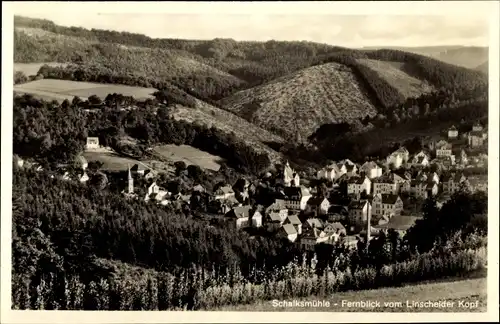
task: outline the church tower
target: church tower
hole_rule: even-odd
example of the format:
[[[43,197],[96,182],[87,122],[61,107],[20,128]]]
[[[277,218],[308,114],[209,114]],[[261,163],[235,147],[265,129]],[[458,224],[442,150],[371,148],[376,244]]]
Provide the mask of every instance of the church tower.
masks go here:
[[[134,192],[134,188],[133,179],[131,172],[130,166],[128,164],[128,193],[131,194]]]

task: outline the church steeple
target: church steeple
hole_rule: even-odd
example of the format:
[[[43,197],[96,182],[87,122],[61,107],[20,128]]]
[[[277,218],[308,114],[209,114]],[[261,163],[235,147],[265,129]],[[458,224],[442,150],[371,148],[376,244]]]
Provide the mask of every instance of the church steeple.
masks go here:
[[[128,193],[131,194],[133,193],[134,189],[133,178],[131,172],[130,165],[128,165]]]

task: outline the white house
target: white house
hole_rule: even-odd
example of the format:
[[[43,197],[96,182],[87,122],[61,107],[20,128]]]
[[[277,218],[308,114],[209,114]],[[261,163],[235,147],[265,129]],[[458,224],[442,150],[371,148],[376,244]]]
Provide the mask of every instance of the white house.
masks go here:
[[[368,177],[364,176],[365,177],[359,177],[355,179],[349,180],[347,187],[347,194],[351,195],[352,194],[357,195],[357,196],[364,192],[369,195],[371,192],[371,181]]]
[[[473,131],[468,134],[468,145],[473,148],[479,147],[483,146],[486,138],[486,133],[485,133],[482,131]]]
[[[359,170],[360,174],[362,172],[370,179],[378,178],[378,177],[382,176],[383,170],[376,162],[370,161],[369,162],[365,162],[360,168]]]
[[[222,200],[230,198],[235,196],[235,193],[231,186],[227,185],[223,186],[222,186],[215,191],[214,195],[214,199],[217,200]]]
[[[312,196],[309,190],[303,186],[299,187],[285,187],[281,193],[281,197],[276,200],[278,202],[283,203],[285,207],[291,210],[305,210],[307,206],[308,201]]]
[[[225,215],[231,222],[233,222],[237,230],[238,229],[239,229],[251,226],[250,220],[250,216],[251,216],[250,212],[252,207],[250,206],[239,206],[234,208]]]
[[[448,138],[450,139],[454,139],[458,138],[459,132],[458,134],[458,130],[454,125],[452,126],[448,129]]]
[[[414,196],[423,199],[427,199],[428,197],[437,195],[438,191],[438,184],[432,181],[427,181],[413,180],[412,183],[411,191]]]
[[[403,164],[407,163],[409,159],[409,153],[407,149],[403,147],[402,147],[390,154],[387,159],[387,163],[392,166],[396,169],[400,168]]]
[[[332,181],[341,176],[341,172],[337,165],[336,164],[332,164],[332,165],[326,167],[322,169],[317,172],[317,178],[320,179],[326,179]]]
[[[259,228],[262,227],[263,223],[263,219],[262,214],[258,211],[257,210],[251,214],[250,221],[251,226],[255,228]]]
[[[472,130],[474,132],[482,132],[483,130],[483,126],[478,122],[474,124]]]
[[[375,179],[372,185],[372,195],[381,194],[398,194],[400,190],[400,187],[402,187],[406,181],[405,179],[394,173],[388,173],[379,178]]]
[[[302,223],[299,218],[298,215],[294,214],[292,215],[288,215],[288,216],[285,221],[284,224],[291,224],[295,227],[298,234],[300,235],[302,232]]]
[[[266,208],[265,213],[267,215],[272,216],[276,215],[279,219],[280,223],[283,223],[286,219],[288,215],[288,209],[286,208],[284,203],[279,201],[276,201],[276,202],[272,204]],[[275,217],[271,217],[271,219],[275,220]]]
[[[430,162],[430,157],[424,151],[420,151],[420,152],[414,155],[411,161],[411,165],[417,167],[425,167],[429,166]]]
[[[450,156],[452,155],[452,144],[449,143],[445,141],[441,141],[436,144],[436,157],[439,158]]]
[[[86,149],[89,150],[98,149],[100,147],[99,142],[99,138],[97,137],[88,137],[87,140],[86,145]]]
[[[79,181],[83,183],[88,181],[89,179],[89,177],[86,172],[84,172],[80,175],[79,176]]]
[[[460,186],[464,185],[468,186],[468,179],[461,173],[457,173],[453,174],[447,174],[443,175],[442,182],[441,181],[443,193],[448,194],[452,194],[459,190]]]

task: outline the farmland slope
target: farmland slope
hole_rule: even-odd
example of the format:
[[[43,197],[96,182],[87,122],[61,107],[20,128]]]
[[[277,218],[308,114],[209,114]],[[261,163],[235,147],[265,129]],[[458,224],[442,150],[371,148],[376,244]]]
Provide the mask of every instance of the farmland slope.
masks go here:
[[[416,97],[424,93],[428,93],[436,89],[433,86],[423,81],[409,75],[401,69],[403,63],[399,62],[391,62],[367,59],[357,59],[358,62],[375,71],[393,87],[397,89],[405,98]]]

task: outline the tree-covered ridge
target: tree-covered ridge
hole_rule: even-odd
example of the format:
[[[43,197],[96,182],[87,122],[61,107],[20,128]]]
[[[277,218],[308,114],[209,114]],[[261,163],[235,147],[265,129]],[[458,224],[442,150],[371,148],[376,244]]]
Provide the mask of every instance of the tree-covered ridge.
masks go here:
[[[176,120],[170,117],[169,111],[170,107],[166,106],[156,109],[153,99],[139,104],[132,98],[114,94],[110,94],[103,103],[98,97],[91,97],[87,102],[81,102],[76,96],[72,103],[65,101],[61,104],[36,99],[28,95],[14,97],[14,152],[24,157],[38,158],[48,163],[69,161],[83,149],[87,136],[98,136],[102,145],[115,147],[125,134],[137,139],[146,145],[165,144],[190,145],[213,154],[223,157],[231,167],[247,173],[257,173],[270,166],[268,154],[257,152],[249,145],[231,135],[217,129]],[[83,108],[90,108],[92,104],[102,105],[99,113],[84,113]],[[138,104],[140,109],[121,111],[121,106]]]
[[[54,34],[48,38],[58,40],[45,42],[26,35],[21,32],[17,34],[15,56],[16,61],[39,61],[43,59],[51,61],[78,62],[90,67],[94,65],[101,74],[109,74],[109,69],[121,77],[132,74],[138,78],[157,79],[156,82],[169,82],[200,99],[211,102],[225,97],[239,90],[246,89],[311,66],[332,62],[345,64],[353,68],[372,90],[372,101],[377,106],[388,107],[402,102],[401,94],[374,71],[356,63],[355,58],[364,58],[404,63],[403,70],[413,77],[427,81],[437,88],[451,89],[458,91],[482,85],[488,81],[485,76],[477,72],[448,64],[420,55],[393,50],[362,51],[309,42],[291,42],[279,41],[257,42],[238,42],[231,39],[216,39],[208,41],[196,41],[172,39],[153,39],[143,35],[131,33],[57,26],[48,21],[17,17],[15,26],[41,29]],[[174,62],[184,62],[172,65],[168,60],[169,54]],[[184,66],[187,69],[179,69],[177,65]],[[170,53],[164,56],[154,53]],[[103,62],[100,57],[106,58]],[[151,54],[152,58],[145,56]],[[200,70],[200,66],[206,67]]]

